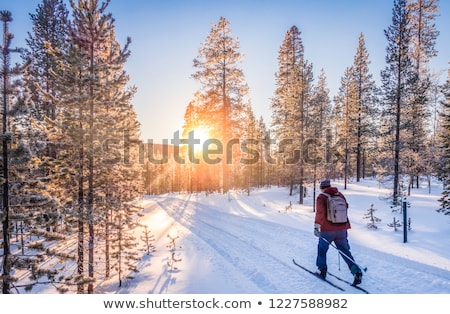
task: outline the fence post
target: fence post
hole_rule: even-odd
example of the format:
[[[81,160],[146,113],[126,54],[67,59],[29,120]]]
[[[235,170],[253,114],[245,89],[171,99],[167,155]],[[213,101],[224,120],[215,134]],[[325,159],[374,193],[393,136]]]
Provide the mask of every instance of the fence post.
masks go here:
[[[407,241],[407,202],[405,201],[404,200],[402,204],[403,208],[403,243],[406,243]]]

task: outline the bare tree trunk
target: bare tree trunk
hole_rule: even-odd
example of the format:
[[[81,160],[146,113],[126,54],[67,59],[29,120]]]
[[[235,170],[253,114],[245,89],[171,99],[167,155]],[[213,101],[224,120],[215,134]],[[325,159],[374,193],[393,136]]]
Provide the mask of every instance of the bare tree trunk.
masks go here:
[[[94,193],[94,140],[93,136],[94,128],[94,91],[93,82],[90,82],[89,119],[89,139],[88,146],[89,144],[88,163],[88,184],[87,201],[89,238],[88,249],[88,276],[92,281],[94,278],[94,241],[95,237],[94,232]],[[91,41],[90,50],[90,67],[91,77],[94,77],[94,43]],[[91,281],[88,285],[88,293],[93,295],[93,284]]]
[[[8,165],[8,138],[6,135],[8,131],[8,121],[7,114],[9,109],[8,102],[9,72],[10,72],[9,65],[9,59],[10,61],[8,42],[9,35],[8,28],[8,24],[12,19],[9,12],[0,12],[4,27],[4,41],[3,46],[0,46],[3,56],[3,64],[2,68],[3,80],[3,108],[2,124],[3,122],[2,130],[3,138],[2,142],[3,174],[3,187],[2,191],[3,219],[2,223],[3,233],[3,266],[2,273],[3,279],[2,290],[3,294],[10,294],[10,275],[12,266],[11,263],[11,257],[9,233],[9,188]]]
[[[78,201],[77,199],[78,207],[78,250],[77,271],[79,276],[82,277],[84,272],[84,185],[83,168],[84,148],[82,144],[79,150],[79,157],[80,161],[79,167],[80,167],[79,171],[78,186]],[[84,294],[84,283],[79,283],[77,287],[77,294]]]

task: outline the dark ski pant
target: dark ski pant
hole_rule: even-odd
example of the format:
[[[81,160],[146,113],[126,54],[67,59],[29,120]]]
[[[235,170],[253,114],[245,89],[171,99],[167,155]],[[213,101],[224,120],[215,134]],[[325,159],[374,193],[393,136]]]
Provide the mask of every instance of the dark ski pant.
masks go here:
[[[341,255],[352,273],[353,274],[360,271],[359,267],[355,264],[354,259],[350,251],[350,246],[347,239],[348,234],[346,229],[342,230],[334,231],[321,231],[318,246],[318,251],[316,263],[318,269],[323,270],[327,270],[327,252],[329,248],[329,243],[335,242],[334,243],[338,250],[342,253]],[[327,241],[323,240],[326,239]]]

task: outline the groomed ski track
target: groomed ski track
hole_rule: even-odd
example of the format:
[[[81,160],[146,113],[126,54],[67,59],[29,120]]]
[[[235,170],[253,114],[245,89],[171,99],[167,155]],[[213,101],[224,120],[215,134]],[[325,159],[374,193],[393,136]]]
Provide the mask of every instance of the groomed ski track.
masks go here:
[[[300,229],[261,219],[246,217],[245,211],[251,209],[253,204],[234,199],[229,201],[238,209],[235,214],[230,214],[212,205],[207,205],[191,200],[190,194],[180,197],[154,197],[150,199],[151,212],[164,211],[173,221],[171,229],[179,238],[176,243],[180,245],[179,253],[181,258],[190,260],[189,265],[196,264],[193,260],[198,261],[198,269],[179,268],[189,273],[189,279],[194,281],[203,276],[202,265],[206,265],[210,272],[223,274],[223,282],[233,290],[221,290],[221,283],[217,283],[217,291],[203,291],[200,285],[195,291],[184,291],[184,293],[287,293],[309,294],[364,293],[343,284],[344,293],[325,283],[318,285],[315,278],[292,264],[292,255],[309,269],[315,269],[315,263],[317,240],[312,234],[312,226],[309,232]],[[364,273],[363,286],[372,293],[397,293],[401,288],[404,293],[409,293],[408,286],[421,285],[426,292],[428,285],[442,285],[444,290],[450,279],[450,272],[427,265],[427,273],[421,271],[424,266],[407,259],[351,244],[355,257],[360,264],[368,267],[368,271]],[[330,271],[349,281],[353,279],[342,260],[338,260],[337,253],[330,247],[328,254],[328,263]],[[157,293],[172,293],[167,280],[164,285],[156,283],[150,292]],[[392,281],[388,275],[393,272],[401,272],[405,274],[403,282]],[[338,286],[340,281],[332,279]],[[175,284],[184,285],[181,281]],[[280,211],[280,215],[286,214]]]

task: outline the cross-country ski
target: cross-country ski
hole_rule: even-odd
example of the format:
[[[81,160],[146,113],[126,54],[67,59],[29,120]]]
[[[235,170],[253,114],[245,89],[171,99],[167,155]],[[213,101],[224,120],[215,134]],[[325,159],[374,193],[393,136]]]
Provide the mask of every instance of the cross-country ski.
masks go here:
[[[309,273],[317,278],[336,288],[342,291],[346,291],[343,288],[337,285],[325,278],[320,277],[318,274],[302,265],[298,263],[297,263],[295,259],[292,259],[292,260],[294,264],[295,265]]]
[[[337,279],[338,280],[343,282],[354,288],[364,292],[364,293],[369,294],[370,294],[370,292],[363,288],[358,285],[355,285],[351,282],[336,275],[330,272],[327,272],[327,275],[331,276]]]

